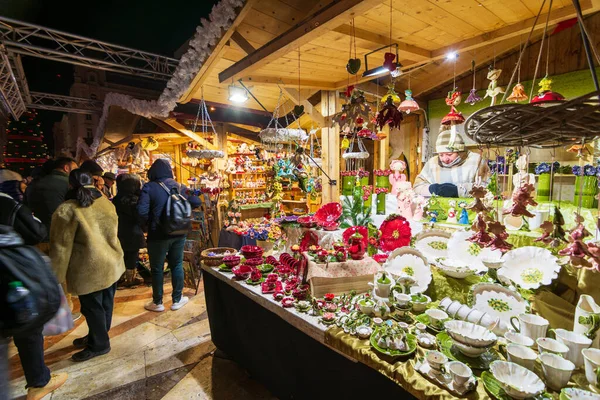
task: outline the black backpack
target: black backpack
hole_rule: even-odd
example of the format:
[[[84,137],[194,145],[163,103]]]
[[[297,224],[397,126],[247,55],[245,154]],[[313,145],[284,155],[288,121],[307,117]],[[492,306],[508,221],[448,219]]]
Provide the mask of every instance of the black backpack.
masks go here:
[[[51,269],[48,259],[34,247],[24,245],[22,238],[10,227],[0,224],[0,336],[10,337],[16,334],[25,333],[35,328],[39,328],[55,316],[61,304],[61,297],[57,281]],[[17,323],[14,313],[7,303],[7,296],[9,289],[9,282],[20,281],[30,293],[35,305],[37,314],[25,323]]]
[[[163,182],[159,182],[159,184],[168,194],[167,202],[162,217],[162,227],[165,233],[169,235],[183,235],[188,233],[192,226],[191,219],[192,212],[190,203],[180,194],[177,186],[174,186],[170,191]]]

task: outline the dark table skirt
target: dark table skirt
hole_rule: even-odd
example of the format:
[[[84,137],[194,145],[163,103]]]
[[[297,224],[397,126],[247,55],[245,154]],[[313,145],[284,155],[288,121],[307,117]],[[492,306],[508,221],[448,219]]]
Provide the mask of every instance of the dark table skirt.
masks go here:
[[[249,372],[253,378],[267,387],[271,393],[281,399],[365,399],[388,398],[397,400],[415,398],[399,386],[373,369],[359,362],[354,362],[332,350],[304,333],[229,285],[205,271],[203,275],[206,300],[212,338],[215,345]]]

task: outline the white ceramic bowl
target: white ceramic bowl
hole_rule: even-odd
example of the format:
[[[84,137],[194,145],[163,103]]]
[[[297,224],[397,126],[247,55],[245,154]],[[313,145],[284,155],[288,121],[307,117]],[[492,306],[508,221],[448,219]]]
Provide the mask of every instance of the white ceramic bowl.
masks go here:
[[[454,340],[453,345],[462,353],[468,357],[474,358],[478,357],[484,353],[488,351],[489,347],[475,347],[464,344],[458,341]]]
[[[481,259],[482,263],[488,268],[491,269],[497,269],[501,268],[504,264],[505,261],[501,258],[491,258],[485,257]]]
[[[593,387],[598,387],[598,376],[596,372],[600,366],[600,349],[593,348],[589,348],[582,350],[582,355],[584,358],[585,372],[586,378],[589,384]]]
[[[506,348],[508,361],[513,362],[521,366],[533,371],[537,355],[531,348],[521,345],[509,343]]]
[[[568,399],[573,400],[600,400],[600,395],[595,393],[577,388],[565,388],[560,392],[566,395]]]
[[[567,386],[572,374],[576,367],[572,362],[558,355],[550,353],[542,353],[539,357],[542,367],[543,374],[545,379],[546,385],[552,389],[558,391]]]
[[[504,336],[507,340],[508,343],[512,343],[522,345],[527,347],[531,347],[535,344],[534,340],[526,336],[519,333],[517,333],[513,331],[507,331]]]
[[[449,318],[447,313],[443,311],[438,309],[433,308],[425,311],[425,313],[429,318],[431,326],[435,328],[441,328],[442,326],[443,321],[444,321]]]
[[[552,338],[545,337],[543,338],[538,338],[536,341],[538,348],[539,353],[551,353],[559,355],[565,358],[569,350],[569,349],[566,345]]]
[[[490,364],[490,371],[493,375],[500,383],[505,392],[510,396],[517,399],[523,399],[537,396],[545,390],[545,385],[537,375],[529,370],[514,363],[502,361],[495,361]]]
[[[359,338],[364,339],[369,338],[372,333],[372,329],[368,326],[367,325],[363,325],[356,328],[356,332]]]
[[[426,354],[426,359],[431,368],[432,368],[437,371],[440,371],[444,365],[448,362],[448,358],[442,353],[438,351],[432,350],[433,351],[428,351]]]
[[[462,279],[474,274],[476,271],[468,265],[463,262],[456,260],[445,258],[441,258],[443,259],[439,259],[438,268],[446,275],[458,279]]]
[[[497,340],[497,336],[493,333],[483,327],[469,322],[453,320],[451,321],[447,321],[444,325],[449,336],[453,338],[454,340],[466,345],[474,347],[489,347],[495,344]]]
[[[425,297],[427,301],[423,302],[419,302],[413,301],[413,305],[412,308],[413,312],[418,314],[424,312],[426,309],[428,304],[431,303],[431,298],[428,296],[421,293],[421,295]]]
[[[577,368],[583,365],[583,359],[582,350],[589,347],[592,343],[592,340],[586,337],[585,335],[559,328],[554,330],[557,340],[562,343],[566,345],[569,349],[566,358],[575,364]]]
[[[465,364],[461,362],[457,361],[447,363],[446,369],[450,374],[454,382],[457,386],[462,387],[468,382],[472,375],[472,370]]]

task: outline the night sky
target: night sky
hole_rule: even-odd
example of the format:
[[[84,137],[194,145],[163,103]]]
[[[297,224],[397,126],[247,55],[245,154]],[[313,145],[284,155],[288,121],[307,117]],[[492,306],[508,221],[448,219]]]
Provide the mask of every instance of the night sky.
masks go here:
[[[202,17],[207,17],[216,0],[118,0],[101,1],[97,0],[0,0],[0,15],[63,31],[74,34],[172,57],[177,49],[192,37]],[[69,88],[73,81],[73,70],[71,65],[32,57],[24,57],[23,62],[30,90],[68,95]],[[61,119],[62,113],[40,110],[39,114],[42,120],[42,126],[48,144],[52,146],[52,123]]]

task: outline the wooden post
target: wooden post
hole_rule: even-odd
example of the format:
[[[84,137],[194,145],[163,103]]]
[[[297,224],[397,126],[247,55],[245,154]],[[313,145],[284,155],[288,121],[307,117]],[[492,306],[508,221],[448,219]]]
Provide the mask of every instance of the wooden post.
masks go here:
[[[385,170],[389,168],[389,157],[390,135],[392,134],[392,130],[390,129],[389,125],[385,125],[382,130],[386,134],[386,138],[381,140],[377,142],[378,145],[376,149],[376,163],[374,163],[375,168]],[[400,132],[396,132],[397,135]]]
[[[340,179],[339,175],[340,167],[340,146],[339,127],[331,125],[331,117],[341,108],[338,91],[321,91],[321,113],[325,119],[325,123],[321,131],[322,153],[322,168],[332,180],[336,181],[336,185],[330,185],[329,179],[324,175],[322,175],[322,184],[323,188],[322,195],[322,204],[339,201],[340,189]]]
[[[182,183],[183,183],[182,176],[182,162],[181,145],[175,145],[174,148],[175,164],[177,165],[175,166],[176,178],[177,182]]]

